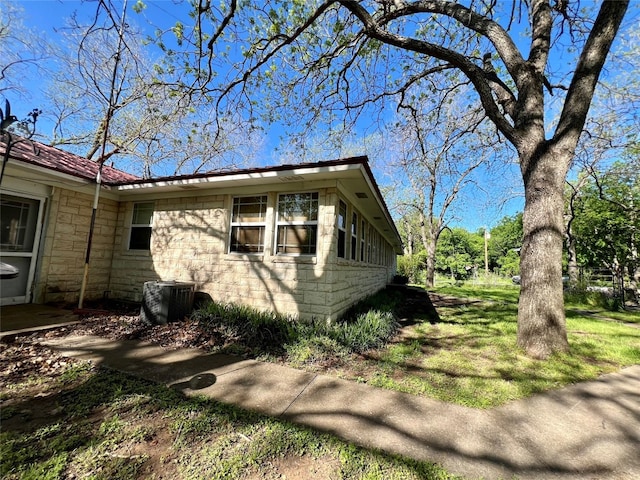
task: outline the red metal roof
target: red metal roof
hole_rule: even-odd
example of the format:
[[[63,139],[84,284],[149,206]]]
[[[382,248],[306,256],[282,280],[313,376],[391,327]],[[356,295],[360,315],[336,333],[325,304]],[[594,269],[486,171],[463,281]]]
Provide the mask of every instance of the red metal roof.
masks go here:
[[[23,140],[13,145],[9,158],[88,180],[95,180],[99,167],[98,163],[54,147],[30,140]],[[102,169],[102,184],[113,185],[140,180],[137,176],[104,165]],[[4,143],[0,142],[0,153],[4,154],[6,147]]]
[[[266,167],[251,168],[182,175],[169,176],[146,179],[104,165],[102,172],[102,183],[110,186],[144,184],[150,184],[200,178],[209,178],[283,171],[347,165],[362,165],[378,197],[380,204],[398,237],[397,231],[369,165],[366,155],[335,160]],[[99,164],[95,162],[66,151],[34,141],[24,140],[14,145],[10,153],[11,159],[19,161],[92,181],[97,175]],[[5,144],[0,141],[0,155],[5,153]]]

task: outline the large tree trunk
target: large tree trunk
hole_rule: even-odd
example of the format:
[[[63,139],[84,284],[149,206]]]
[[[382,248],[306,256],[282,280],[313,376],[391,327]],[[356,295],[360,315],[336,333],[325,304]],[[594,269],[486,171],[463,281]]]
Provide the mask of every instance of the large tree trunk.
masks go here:
[[[540,141],[539,147],[530,149],[530,158],[522,160],[525,189],[525,206],[523,216],[523,244],[521,252],[521,289],[519,301],[517,339],[519,345],[532,357],[542,359],[556,352],[568,351],[568,346],[565,319],[562,277],[562,256],[564,232],[563,211],[563,189],[567,167],[571,158],[569,154],[545,147]]]

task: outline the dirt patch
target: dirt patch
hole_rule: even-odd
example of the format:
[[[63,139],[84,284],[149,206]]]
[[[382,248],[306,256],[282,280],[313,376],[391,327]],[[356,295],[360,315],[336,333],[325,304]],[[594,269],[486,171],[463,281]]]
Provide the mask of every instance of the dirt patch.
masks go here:
[[[303,456],[288,455],[265,463],[255,472],[252,472],[242,477],[242,480],[283,480],[281,479],[291,480],[326,479],[328,480],[341,478],[340,471],[340,463],[337,459],[320,457],[321,458],[315,458],[305,455]]]

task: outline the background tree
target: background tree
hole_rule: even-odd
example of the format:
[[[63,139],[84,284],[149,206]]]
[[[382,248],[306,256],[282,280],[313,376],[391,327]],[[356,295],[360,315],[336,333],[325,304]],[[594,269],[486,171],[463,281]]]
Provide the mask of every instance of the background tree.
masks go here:
[[[324,112],[334,117],[339,113],[346,123],[354,122],[374,104],[383,108],[388,97],[399,95],[410,100],[413,88],[425,88],[431,75],[457,69],[467,78],[498,134],[512,145],[518,153],[525,194],[521,264],[522,287],[518,315],[518,343],[533,357],[541,358],[568,348],[562,287],[563,187],[601,71],[627,10],[629,0],[608,0],[586,7],[578,2],[539,0],[512,3],[480,0],[466,4],[436,0],[359,2],[355,0],[330,0],[315,2],[272,0],[257,4],[231,1],[218,7],[211,2],[202,0],[194,4],[190,46],[174,57],[176,65],[189,65],[180,81],[188,92],[201,91],[217,96],[219,109],[245,107],[253,111],[258,104],[250,98],[256,93],[269,94],[266,101],[260,103],[269,118],[276,118],[282,105],[293,118],[292,106],[298,108],[297,122],[314,123]],[[549,119],[547,108],[551,93],[560,115]],[[562,53],[562,69],[553,68],[550,59]],[[242,46],[225,57],[226,45]],[[455,90],[455,80],[444,88]]]
[[[483,234],[474,233],[462,228],[447,228],[442,233],[436,251],[436,268],[440,274],[450,276],[452,280],[466,279],[477,275],[479,267],[483,262]]]
[[[574,178],[568,179],[565,196],[565,210],[567,257],[567,267],[570,284],[576,286],[579,280],[579,269],[577,253],[577,239],[573,231],[573,224],[576,214],[576,202],[579,201],[582,189],[586,187],[614,162],[623,157],[629,158],[640,143],[640,118],[637,113],[640,109],[640,31],[632,29],[624,32],[617,47],[612,53],[609,62],[608,74],[601,80],[595,93],[591,108],[591,114],[585,126],[572,163],[572,168],[575,173]]]
[[[573,228],[575,234],[577,255],[581,264],[594,269],[605,267],[611,270],[619,280],[625,273],[629,275],[632,289],[637,290],[640,283],[640,262],[638,254],[638,232],[640,232],[640,217],[638,205],[640,205],[640,163],[637,156],[624,163],[618,162],[604,172],[594,172],[576,200],[576,215]]]
[[[22,19],[24,12],[20,4],[13,2],[3,2],[0,12],[0,94],[6,98],[12,97],[15,111],[19,104],[16,100],[22,100],[29,99],[29,95],[24,87],[25,81],[34,70],[38,72],[40,63],[48,56],[47,46],[41,42],[39,35],[25,27]]]
[[[221,117],[215,114],[211,98],[204,96],[185,96],[172,87],[167,79],[169,74],[161,60],[150,57],[150,50],[144,48],[145,38],[130,20],[126,20],[121,51],[117,52],[119,27],[123,20],[119,11],[109,2],[99,2],[94,16],[87,22],[74,15],[66,26],[56,33],[63,38],[55,52],[57,65],[51,76],[52,80],[47,97],[50,103],[44,108],[54,120],[50,143],[96,161],[118,160],[118,167],[146,177],[224,169],[251,164],[262,147],[263,133],[236,114]],[[109,108],[111,78],[116,52],[120,63],[113,93],[113,105]],[[108,123],[107,147],[104,157],[100,157],[102,137]]]
[[[495,227],[491,228],[490,232],[491,236],[488,246],[489,264],[491,270],[497,267],[500,274],[510,276],[515,275],[519,273],[519,254],[522,243],[523,234],[522,213],[518,213],[513,216],[506,216],[501,219]]]
[[[455,210],[455,204],[464,189],[472,185],[476,186],[474,174],[483,163],[486,171],[489,167],[488,162],[490,145],[486,141],[487,135],[482,126],[484,117],[479,110],[463,110],[455,100],[448,103],[440,101],[430,106],[423,93],[424,98],[416,103],[423,108],[419,109],[412,104],[399,104],[397,120],[390,128],[387,137],[391,139],[390,160],[396,181],[394,191],[401,192],[402,198],[393,200],[399,210],[416,216],[418,227],[416,232],[425,252],[426,270],[425,285],[433,288],[436,265],[436,252],[438,240]]]

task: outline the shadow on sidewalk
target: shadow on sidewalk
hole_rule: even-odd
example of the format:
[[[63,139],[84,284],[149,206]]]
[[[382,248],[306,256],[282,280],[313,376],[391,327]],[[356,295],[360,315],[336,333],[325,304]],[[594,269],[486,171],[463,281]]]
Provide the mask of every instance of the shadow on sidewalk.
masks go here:
[[[357,445],[441,464],[450,471],[471,477],[508,478],[515,475],[521,478],[622,478],[640,470],[640,461],[637,454],[640,427],[640,365],[597,380],[515,402],[492,410],[477,410],[328,377],[319,376],[272,364],[265,364],[228,355],[207,354],[194,350],[165,350],[153,345],[132,341],[114,341],[93,337],[70,339],[56,339],[46,345],[64,354],[84,359],[176,388],[188,395],[198,394],[245,409],[281,418],[333,434]]]

